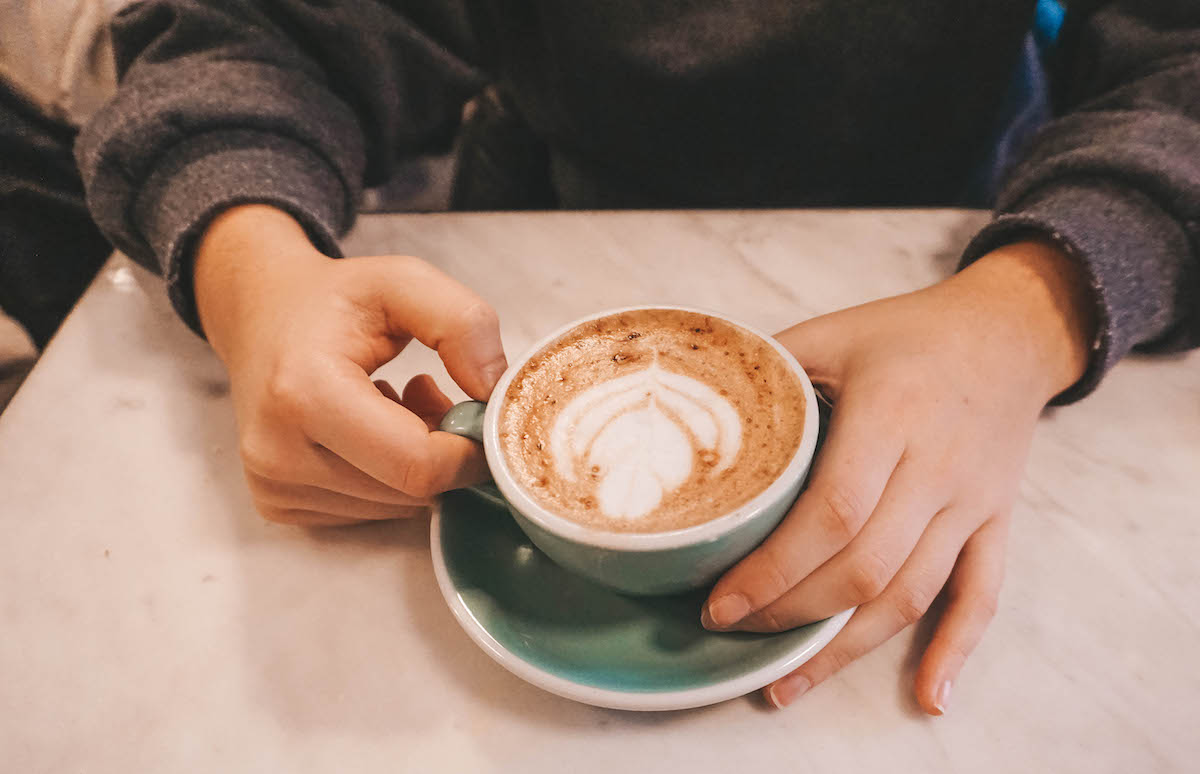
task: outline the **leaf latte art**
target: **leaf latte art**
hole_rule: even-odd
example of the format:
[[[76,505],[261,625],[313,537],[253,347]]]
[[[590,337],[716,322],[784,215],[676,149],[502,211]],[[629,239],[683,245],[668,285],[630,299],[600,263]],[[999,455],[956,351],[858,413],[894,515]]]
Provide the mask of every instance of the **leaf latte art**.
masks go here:
[[[663,532],[694,526],[732,512],[768,487],[784,470],[797,451],[803,431],[805,400],[801,379],[770,342],[732,323],[691,311],[668,309],[645,309],[613,314],[580,324],[529,357],[505,388],[498,424],[499,448],[514,482],[537,503],[555,515],[589,527],[616,532]]]
[[[715,474],[731,466],[741,445],[741,422],[735,409],[713,388],[688,376],[669,372],[655,364],[646,369],[595,385],[573,399],[559,414],[552,427],[548,446],[557,471],[568,481],[577,481],[585,469],[596,481],[596,495],[600,512],[611,518],[633,519],[645,516],[660,504],[664,496],[686,482],[696,464],[708,464]]]

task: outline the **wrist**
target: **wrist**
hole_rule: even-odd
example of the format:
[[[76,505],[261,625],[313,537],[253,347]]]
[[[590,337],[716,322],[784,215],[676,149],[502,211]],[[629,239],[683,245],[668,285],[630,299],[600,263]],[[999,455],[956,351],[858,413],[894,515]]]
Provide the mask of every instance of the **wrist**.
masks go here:
[[[305,267],[329,260],[312,245],[300,224],[284,211],[267,205],[252,204],[231,207],[214,218],[198,241],[193,264],[193,284],[198,315],[205,334],[216,353],[228,365],[244,328],[255,325],[253,317],[264,310],[271,298],[281,293],[287,278],[301,271]]]
[[[1086,273],[1080,262],[1048,239],[1033,238],[1003,246],[981,257],[951,280],[969,288],[977,302],[995,308],[1008,327],[1008,335],[1015,335],[1032,358],[1031,367],[1039,375],[1046,402],[1070,387],[1084,375],[1090,360],[1096,333],[1096,308]]]

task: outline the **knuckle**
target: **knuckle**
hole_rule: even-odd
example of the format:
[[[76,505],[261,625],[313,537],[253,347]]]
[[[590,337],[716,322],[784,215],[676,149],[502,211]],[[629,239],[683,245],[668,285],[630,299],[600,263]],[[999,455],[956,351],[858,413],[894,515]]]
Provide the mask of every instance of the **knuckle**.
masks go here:
[[[891,568],[887,561],[877,554],[873,553],[867,553],[855,558],[851,563],[847,580],[849,589],[856,603],[860,604],[874,599],[880,596],[892,578]]]
[[[421,269],[425,262],[415,256],[396,253],[364,255],[355,256],[352,260],[342,260],[337,262],[338,271],[331,281],[350,289],[369,288],[377,284],[381,275],[390,275],[396,279],[403,280]]]
[[[946,646],[944,657],[946,661],[952,664],[960,665],[965,663],[969,657],[967,649],[958,643],[954,642]]]
[[[971,614],[984,622],[990,622],[998,612],[999,606],[998,594],[989,592],[978,592],[963,601]]]
[[[415,256],[404,254],[389,255],[387,259],[396,270],[409,273],[426,271],[432,267],[425,261]]]
[[[928,610],[933,600],[933,596],[921,589],[913,587],[903,587],[897,591],[893,604],[902,623],[906,626],[916,623]]]
[[[499,331],[499,318],[494,309],[482,299],[477,297],[472,297],[462,308],[446,320],[444,334],[438,338],[442,340],[455,340],[473,336],[481,332]]]
[[[244,477],[249,491],[256,502],[271,502],[277,486],[272,480],[266,478],[251,470],[248,465],[243,464]]]
[[[291,371],[281,370],[272,375],[266,386],[266,395],[269,402],[268,409],[274,414],[292,420],[300,419],[307,415],[309,404],[309,395],[303,387],[301,382],[290,375]]]
[[[849,489],[838,484],[823,489],[820,496],[820,526],[830,535],[845,543],[849,542],[859,531],[865,522],[867,515],[860,498]]]
[[[405,283],[414,281],[427,282],[433,279],[441,279],[447,276],[440,270],[422,258],[411,255],[390,255],[385,257],[387,262],[385,270],[399,281]],[[377,282],[377,277],[373,275],[364,279],[373,285]]]
[[[282,455],[276,454],[269,444],[263,442],[255,435],[243,436],[239,443],[239,452],[249,478],[279,481],[287,478],[287,467]]]
[[[760,620],[756,621],[759,625],[757,629],[768,632],[782,632],[789,628],[778,616],[776,613],[767,608],[759,612],[756,617]]]
[[[267,522],[278,524],[292,524],[296,522],[296,516],[288,509],[260,502],[256,504],[256,508],[260,516]]]
[[[757,580],[748,590],[751,603],[756,607],[769,604],[791,589],[794,584],[791,580],[786,559],[772,543],[763,546],[758,555],[754,574]]]
[[[488,303],[481,299],[476,299],[465,307],[459,316],[459,323],[466,330],[474,330],[484,328],[499,328],[499,319],[497,313]]]
[[[297,496],[291,493],[292,486],[276,480],[268,479],[246,470],[247,486],[254,501],[260,505],[280,508],[294,506],[297,501]]]
[[[435,496],[438,492],[432,481],[431,476],[426,473],[410,468],[408,473],[404,478],[402,491],[411,496],[417,498],[429,498]]]
[[[845,647],[840,647],[829,650],[825,658],[828,668],[825,673],[827,675],[842,671],[856,660],[857,655]]]
[[[408,496],[420,499],[427,499],[439,494],[435,481],[435,477],[430,460],[426,455],[414,454],[401,464],[396,475],[399,490]]]

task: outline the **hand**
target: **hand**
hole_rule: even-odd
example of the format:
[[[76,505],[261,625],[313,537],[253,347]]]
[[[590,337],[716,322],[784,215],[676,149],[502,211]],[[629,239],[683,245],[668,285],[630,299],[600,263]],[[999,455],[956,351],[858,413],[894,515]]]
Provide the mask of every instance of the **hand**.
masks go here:
[[[268,206],[250,205],[226,210],[208,229],[197,250],[194,274],[197,305],[205,333],[229,372],[246,477],[258,511],[270,521],[310,526],[351,524],[365,520],[403,517],[423,512],[434,494],[487,479],[487,468],[477,443],[435,429],[451,402],[425,374],[412,379],[401,398],[386,382],[372,383],[370,373],[396,356],[413,338],[438,351],[451,377],[473,398],[485,400],[506,366],[495,312],[475,293],[417,258],[390,256],[333,260],[317,251],[291,216]]]
[[[923,616],[945,585],[947,604],[914,679],[917,702],[929,714],[943,714],[951,685],[996,609],[1011,509],[1037,418],[1047,401],[1080,378],[1086,366],[1094,322],[1080,271],[1071,259],[1048,244],[1027,241],[991,253],[957,275],[931,288],[823,316],[793,327],[778,336],[835,404],[829,432],[805,491],[773,535],[716,583],[702,617],[707,627],[769,632],[795,627],[859,606],[843,630],[805,665],[765,689],[768,700],[781,707]]]

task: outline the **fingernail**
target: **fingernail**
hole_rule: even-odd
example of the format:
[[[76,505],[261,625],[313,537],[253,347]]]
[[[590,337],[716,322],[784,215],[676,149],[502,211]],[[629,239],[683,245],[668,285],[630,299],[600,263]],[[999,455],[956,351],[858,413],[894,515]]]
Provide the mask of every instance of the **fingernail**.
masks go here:
[[[751,611],[748,603],[744,596],[735,593],[722,596],[710,603],[705,610],[702,616],[702,622],[706,628],[725,628],[734,624],[746,617]]]
[[[794,674],[783,678],[770,686],[767,691],[767,699],[778,709],[782,709],[789,705],[805,694],[811,687],[811,681],[802,674]]]
[[[934,702],[934,707],[937,711],[936,715],[944,715],[948,705],[948,701],[952,685],[951,680],[945,680],[940,685],[937,690]]]

